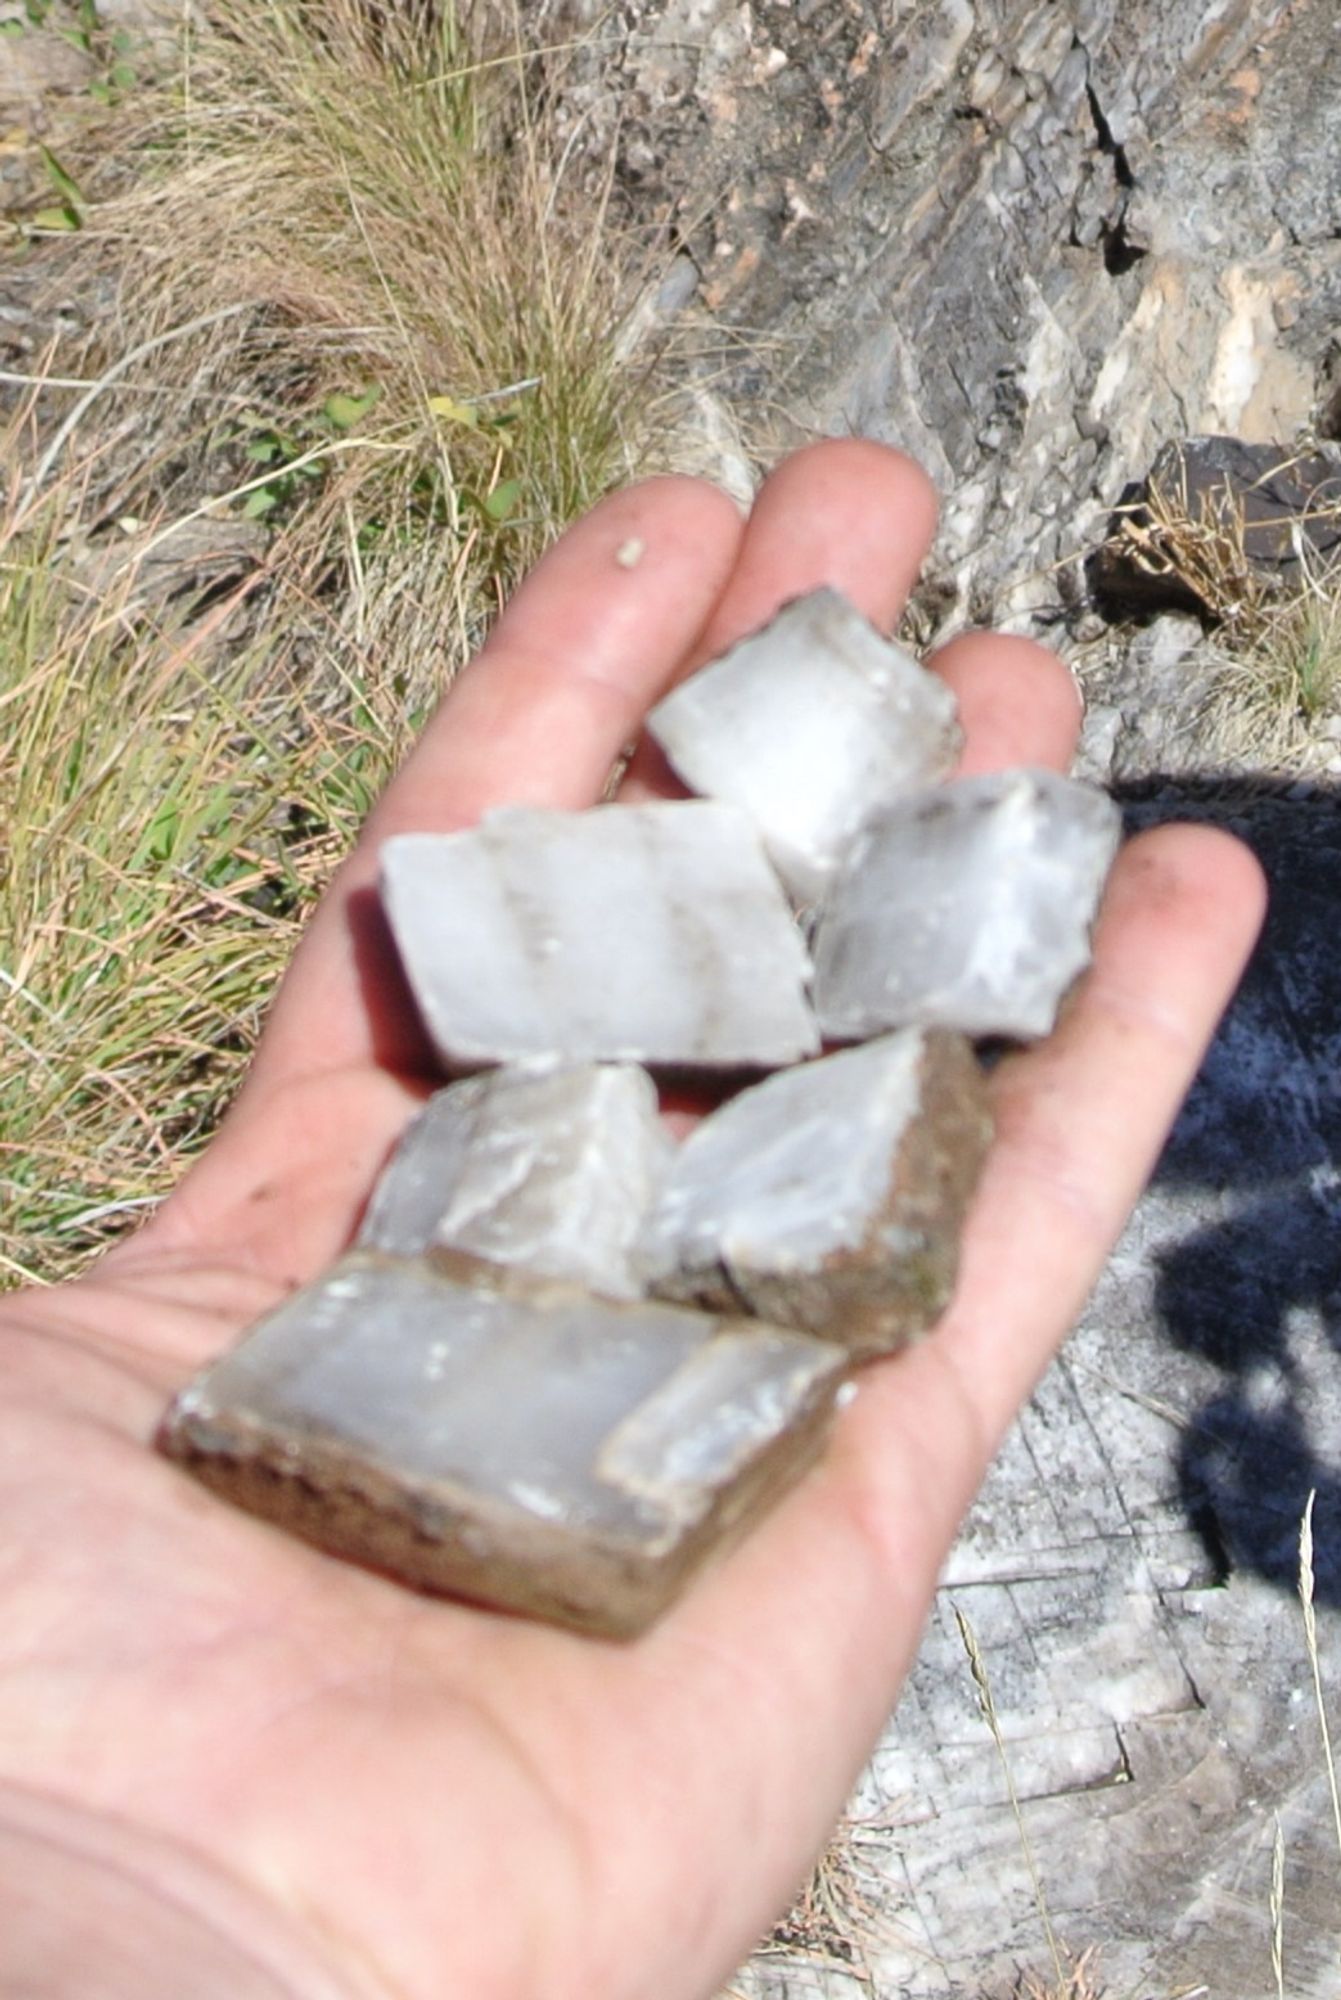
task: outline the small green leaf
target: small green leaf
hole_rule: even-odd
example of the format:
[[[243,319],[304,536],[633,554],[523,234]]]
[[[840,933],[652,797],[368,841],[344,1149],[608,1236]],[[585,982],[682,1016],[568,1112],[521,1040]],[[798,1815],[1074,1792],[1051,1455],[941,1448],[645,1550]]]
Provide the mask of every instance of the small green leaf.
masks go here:
[[[129,30],[122,28],[114,30],[111,39],[111,46],[116,55],[122,57],[127,56],[135,52],[137,45],[137,37]]]
[[[138,80],[138,73],[131,64],[124,62],[115,62],[109,72],[109,80],[115,90],[124,92],[133,89]]]
[[[97,80],[91,80],[87,86],[89,96],[101,105],[109,105],[113,102],[114,93],[107,83]]]
[[[162,864],[172,859],[181,828],[181,814],[178,802],[170,796],[161,801],[150,820],[141,843],[141,855]]]
[[[479,415],[476,407],[445,395],[429,397],[427,407],[432,414],[448,422],[455,423],[471,429],[478,427]]]
[[[374,385],[370,390],[360,396],[337,392],[328,398],[323,407],[327,420],[340,430],[349,430],[366,416],[379,400],[382,392],[379,385]]]
[[[22,35],[25,31],[25,23],[18,19],[10,18],[0,22],[0,35],[15,37]]]
[[[243,517],[249,519],[259,519],[270,513],[279,504],[279,495],[269,486],[259,488],[248,496],[242,509]]]
[[[264,439],[253,442],[246,447],[244,455],[249,462],[265,465],[272,464],[279,455],[280,447],[274,439]]]
[[[515,478],[501,482],[484,500],[485,511],[491,520],[500,523],[507,520],[514,512],[522,497],[522,482]]]
[[[67,207],[60,208],[47,208],[39,211],[32,219],[32,227],[45,231],[77,231],[81,226],[81,221],[77,213]]]
[[[85,199],[78,185],[53,152],[45,145],[39,147],[48,177],[56,191],[67,205],[79,212],[85,205]]]

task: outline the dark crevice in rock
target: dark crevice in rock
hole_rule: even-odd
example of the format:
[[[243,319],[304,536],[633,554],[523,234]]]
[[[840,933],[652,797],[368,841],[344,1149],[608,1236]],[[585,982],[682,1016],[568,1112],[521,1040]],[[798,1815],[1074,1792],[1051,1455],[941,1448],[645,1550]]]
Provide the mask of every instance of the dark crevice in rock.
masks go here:
[[[1092,84],[1086,84],[1086,94],[1100,149],[1113,162],[1114,174],[1119,186],[1126,190],[1132,189],[1136,183],[1124,148],[1116,140]]]
[[[1100,231],[1100,242],[1105,269],[1112,276],[1122,276],[1147,254],[1145,248],[1132,240],[1126,227],[1126,213],[1129,196],[1136,185],[1136,179],[1124,148],[1116,139],[1092,84],[1087,82],[1086,95],[1100,152],[1111,161],[1114,178],[1121,192],[1113,219],[1105,222]]]
[[[1101,233],[1102,252],[1105,269],[1111,276],[1120,276],[1130,270],[1147,254],[1145,249],[1129,240],[1124,222],[1120,221],[1114,225],[1105,226]]]

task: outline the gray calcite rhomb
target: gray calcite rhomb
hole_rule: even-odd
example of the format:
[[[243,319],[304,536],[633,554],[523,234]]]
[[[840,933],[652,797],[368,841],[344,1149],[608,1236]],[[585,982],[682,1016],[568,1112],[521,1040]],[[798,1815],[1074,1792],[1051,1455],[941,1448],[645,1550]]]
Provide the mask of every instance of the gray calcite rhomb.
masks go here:
[[[401,959],[429,1035],[448,1070],[505,1062],[626,1060],[673,1068],[725,1069],[778,1066],[818,1050],[818,1035],[805,991],[810,965],[785,897],[748,817],[734,807],[698,801],[571,812],[509,808],[489,814],[476,829],[447,835],[411,834],[390,839],[382,848],[382,895]]]
[[[422,1261],[355,1255],[279,1308],[177,1398],[160,1441],[217,1492],[335,1553],[376,1567],[414,1586],[616,1637],[636,1634],[667,1606],[711,1552],[740,1532],[804,1472],[821,1447],[846,1365],[841,1350],[800,1334],[655,1303],[617,1304],[562,1285],[509,1294],[459,1283]]]
[[[741,806],[757,825],[775,867],[800,903],[811,903],[821,894],[865,819],[876,810],[949,774],[962,744],[955,703],[948,686],[881,634],[840,593],[827,587],[792,601],[766,627],[681,684],[650,713],[647,728],[692,791]]]
[[[955,1282],[963,1220],[992,1131],[982,1073],[966,1040],[946,1032],[912,1029],[784,1071],[743,1092],[700,1123],[681,1147],[647,1223],[639,1253],[650,1284],[659,1294],[722,1310],[743,1309],[837,1342],[858,1357],[887,1352],[926,1332],[946,1308]]]
[[[1044,770],[1011,770],[954,782],[891,807],[870,821],[854,844],[821,912],[813,937],[816,1009],[826,1038],[849,1041],[910,1024],[953,1028],[971,1036],[1040,1037],[1052,1029],[1061,1000],[1090,960],[1090,934],[1121,833],[1120,812],[1103,792]]]
[[[657,1092],[649,1073],[637,1066],[590,1064],[547,1071],[507,1068],[481,1073],[436,1092],[409,1126],[373,1192],[358,1245],[396,1255],[470,1259],[587,1285],[598,1294],[632,1299],[642,1291],[633,1267],[633,1251],[654,1193],[673,1151],[659,1118]]]

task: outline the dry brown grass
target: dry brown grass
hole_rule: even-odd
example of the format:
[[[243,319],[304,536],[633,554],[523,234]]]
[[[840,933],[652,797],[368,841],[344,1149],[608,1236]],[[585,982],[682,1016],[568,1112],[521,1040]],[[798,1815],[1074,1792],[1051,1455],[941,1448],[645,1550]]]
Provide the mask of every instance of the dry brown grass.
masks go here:
[[[1298,570],[1285,581],[1254,563],[1246,550],[1248,527],[1241,503],[1228,488],[1214,489],[1191,504],[1185,484],[1155,485],[1110,537],[1108,552],[1150,576],[1174,581],[1193,598],[1217,635],[1202,721],[1210,754],[1232,765],[1284,770],[1306,767],[1337,751],[1319,741],[1322,726],[1341,718],[1341,563],[1321,559],[1302,538]]]
[[[69,105],[54,145],[79,190],[79,228],[40,246],[54,293],[102,300],[88,330],[51,352],[0,447],[12,475],[0,516],[0,693],[12,754],[0,768],[0,1135],[0,1277],[64,1276],[156,1200],[211,1129],[250,1052],[265,1002],[322,883],[434,701],[512,585],[551,537],[638,462],[647,391],[615,354],[627,262],[596,209],[569,202],[526,60],[504,36],[490,52],[451,8],[387,9],[363,0],[214,0],[209,26],[114,100]],[[260,553],[214,581],[157,568],[192,521],[233,529],[249,518],[265,528]]]
[[[144,352],[144,369],[120,376],[91,407],[103,434],[125,422],[138,449],[108,452],[89,498],[109,515],[181,512],[209,495],[286,518],[303,513],[305,548],[322,548],[337,581],[367,587],[369,572],[434,543],[439,560],[417,579],[430,590],[437,628],[463,645],[546,541],[631,466],[638,454],[639,390],[615,359],[612,332],[627,281],[624,249],[608,240],[601,213],[566,203],[548,131],[532,103],[529,65],[519,52],[486,60],[451,10],[384,13],[361,0],[214,0],[211,32],[183,44],[177,68],[103,124],[79,177],[97,192],[71,255],[111,302],[86,344],[61,356],[64,371],[92,379]],[[144,427],[143,378],[173,391]]]
[[[1044,1979],[1026,1972],[1017,1986],[1015,2000],[1104,2000],[1106,1990],[1098,1981],[1098,1955],[1096,1950],[1090,1949],[1063,1966],[1061,1972]]]
[[[1263,608],[1238,649],[1219,648],[1206,693],[1207,739],[1212,752],[1230,763],[1277,771],[1309,769],[1341,752],[1341,742],[1323,732],[1341,725],[1341,565],[1306,567],[1297,588]]]
[[[889,1888],[880,1871],[880,1857],[889,1851],[890,1819],[884,1814],[872,1818],[850,1813],[843,1817],[799,1897],[754,1953],[752,1964],[805,1965],[820,1973],[840,1973],[874,2000],[879,2000],[877,1962],[880,1946],[893,1940],[898,1926],[888,1913]],[[739,1987],[728,1987],[718,2000],[744,2000]]]

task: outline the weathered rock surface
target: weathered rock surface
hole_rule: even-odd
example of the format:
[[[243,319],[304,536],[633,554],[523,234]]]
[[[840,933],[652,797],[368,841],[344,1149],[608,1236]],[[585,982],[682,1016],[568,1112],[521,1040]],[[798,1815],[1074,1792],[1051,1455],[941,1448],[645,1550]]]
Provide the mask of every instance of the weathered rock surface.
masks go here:
[[[908,448],[930,467],[944,499],[941,535],[917,605],[922,635],[1000,621],[1045,636],[1086,667],[1094,652],[1077,644],[1088,595],[1083,558],[1103,538],[1112,506],[1170,439],[1210,432],[1275,443],[1314,423],[1322,437],[1341,436],[1341,45],[1332,0],[757,0],[631,0],[613,15],[594,0],[538,0],[538,19],[557,42],[586,27],[592,40],[565,68],[560,102],[577,157],[618,143],[625,200],[640,222],[662,225],[679,249],[681,275],[666,304],[708,327],[704,390],[764,457],[795,435],[864,433]],[[1120,768],[1159,769],[1123,717],[1115,747]],[[1102,650],[1103,683],[1122,679],[1121,638]],[[685,308],[684,265],[697,283]]]
[[[684,682],[651,712],[647,727],[690,790],[742,807],[757,826],[771,859],[798,902],[810,903],[820,895],[861,825],[876,809],[949,774],[961,745],[954,698],[946,685],[889,642],[838,592],[825,589],[789,603],[769,625]]]
[[[928,1330],[948,1304],[957,1274],[960,1229],[992,1131],[983,1081],[970,1047],[959,1037],[912,1030],[773,1075],[704,1119],[683,1143],[647,1225],[641,1248],[644,1268],[658,1293],[725,1312],[741,1308],[840,1343],[856,1356],[891,1351]]]
[[[507,809],[488,815],[479,827],[456,835],[400,835],[382,846],[383,902],[427,1029],[448,1068],[494,1063],[623,1060],[678,1067],[730,1068],[780,1065],[816,1051],[819,1039],[804,991],[809,961],[779,883],[747,818],[736,809],[707,802],[679,802],[577,813]]]
[[[432,1252],[456,1252],[543,1277],[569,1279],[605,1296],[632,1299],[642,1292],[631,1255],[672,1149],[658,1117],[658,1095],[649,1074],[634,1066],[590,1065],[539,1074],[506,1069],[463,1080],[435,1094],[406,1131],[373,1193],[359,1239],[359,1246],[409,1258]]]
[[[633,1636],[667,1606],[702,1563],[775,1499],[810,1464],[822,1442],[846,1359],[835,1347],[753,1322],[723,1320],[658,1304],[616,1305],[561,1285],[510,1296],[456,1284],[426,1264],[355,1256],[280,1308],[181,1394],[165,1422],[162,1444],[223,1495],[340,1555],[376,1567],[410,1584],[612,1636]]]
[[[701,297],[744,343],[728,388],[818,424],[886,435],[927,459],[949,501],[940,568],[971,616],[1056,603],[1046,562],[1075,555],[1077,515],[1107,505],[1169,437],[1200,429],[1274,440],[1313,416],[1316,372],[1334,332],[1341,279],[1341,97],[1335,17],[1327,0],[1066,0],[841,1],[819,8],[719,0],[654,0],[626,11],[624,37],[607,30],[570,113],[599,117],[613,67],[625,81],[623,148],[630,182],[670,200],[701,275]]]
[[[814,939],[816,1011],[826,1037],[851,1040],[905,1024],[948,1028],[976,1036],[1038,1037],[1050,1031],[1061,999],[1089,961],[1090,932],[1120,835],[1120,817],[1104,793],[1044,771],[1017,770],[960,780],[885,811],[855,841],[820,911]]]

